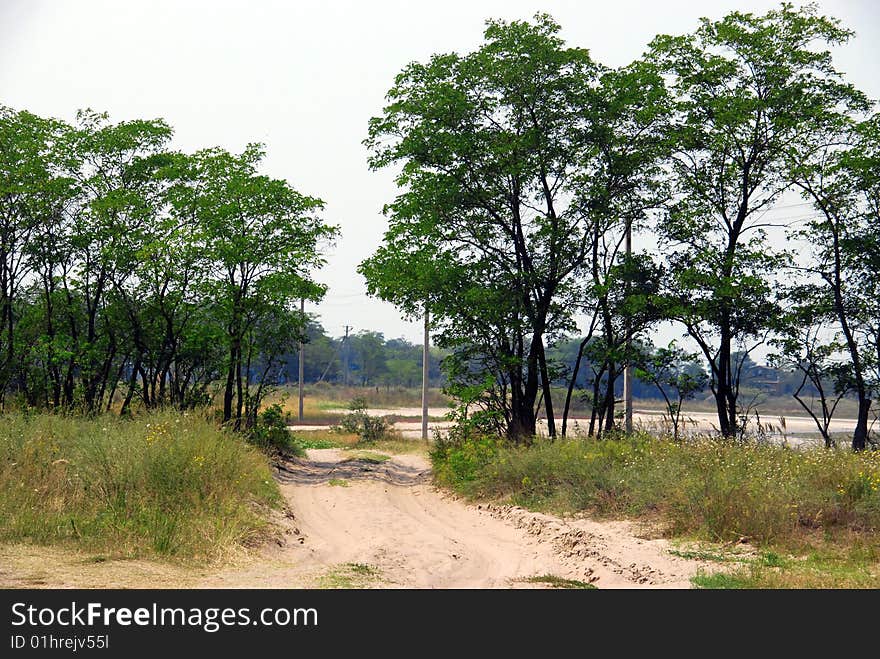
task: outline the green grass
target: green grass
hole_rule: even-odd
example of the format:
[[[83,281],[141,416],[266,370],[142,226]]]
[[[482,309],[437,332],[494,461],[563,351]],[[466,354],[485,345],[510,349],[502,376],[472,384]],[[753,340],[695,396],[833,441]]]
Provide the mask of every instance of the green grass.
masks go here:
[[[381,572],[375,567],[370,565],[358,563],[345,563],[337,566],[320,577],[317,582],[317,587],[324,589],[362,589],[375,584],[380,580]]]
[[[748,572],[733,575],[757,584],[843,584],[854,587],[880,587],[880,451],[855,454],[846,450],[794,450],[783,447],[726,443],[706,439],[685,444],[641,436],[598,441],[578,439],[536,442],[530,447],[515,447],[493,439],[436,445],[431,454],[437,482],[471,498],[506,501],[532,509],[566,514],[584,512],[600,517],[645,519],[657,525],[667,537],[690,538],[716,543],[729,543],[744,538],[762,551],[759,559],[749,562]],[[802,559],[821,545],[823,558],[804,563]],[[860,557],[845,553],[854,543],[865,548]]]
[[[715,550],[669,550],[668,554],[688,560],[708,561],[722,563],[742,563],[749,562],[750,558],[738,555]]]
[[[317,449],[340,448],[346,445],[338,439],[332,438],[314,437],[312,432],[295,433],[295,441],[303,450],[310,449]]]
[[[546,574],[527,578],[523,580],[524,582],[546,584],[554,588],[561,589],[596,589],[595,585],[581,581],[562,578],[555,575]]]
[[[110,415],[88,419],[49,415],[8,414],[0,418],[0,540],[51,545],[69,545],[117,557],[156,556],[205,560],[220,559],[237,547],[259,543],[274,531],[267,517],[271,509],[281,507],[282,500],[263,453],[237,436],[219,429],[199,414],[168,413],[147,414],[128,421]]]
[[[344,462],[357,460],[377,464],[385,462],[391,459],[391,457],[387,455],[365,450],[354,450],[342,461]]]
[[[331,486],[345,487],[349,487],[350,485],[348,481],[344,479],[330,479],[327,483]]]
[[[704,574],[702,573],[692,577],[691,582],[695,587],[703,589],[741,589],[757,587],[751,578],[735,574],[721,573]]]
[[[762,553],[730,572],[701,574],[691,581],[698,587],[713,587],[714,579],[724,580],[726,574],[731,587],[746,588],[795,588],[799,589],[816,588],[876,588],[880,585],[877,546],[865,544],[861,538],[851,538],[849,542],[831,542],[819,540],[808,546],[802,547],[802,551],[784,555],[771,551]]]

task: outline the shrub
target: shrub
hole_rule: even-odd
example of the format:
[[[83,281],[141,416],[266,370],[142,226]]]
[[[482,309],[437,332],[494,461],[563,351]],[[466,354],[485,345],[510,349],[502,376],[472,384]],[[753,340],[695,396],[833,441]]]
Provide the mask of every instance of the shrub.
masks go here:
[[[305,455],[305,450],[298,442],[287,426],[282,406],[276,403],[269,406],[259,415],[257,425],[248,432],[249,441],[270,454],[294,455],[301,456]]]
[[[339,427],[341,431],[358,435],[360,441],[367,442],[388,438],[391,430],[391,425],[387,418],[383,417],[372,416],[367,413],[367,404],[365,399],[361,397],[355,397],[349,404],[349,412],[341,419]]]

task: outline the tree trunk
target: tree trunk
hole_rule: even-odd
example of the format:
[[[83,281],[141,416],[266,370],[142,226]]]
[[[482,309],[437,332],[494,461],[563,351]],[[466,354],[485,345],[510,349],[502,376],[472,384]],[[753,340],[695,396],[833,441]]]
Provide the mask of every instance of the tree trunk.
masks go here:
[[[550,438],[556,438],[556,429],[552,398],[551,382],[549,378],[546,362],[546,357],[542,338],[539,343],[540,351],[538,355],[545,410],[548,426],[548,433]]]
[[[576,382],[584,350],[588,342],[590,337],[588,336],[581,341],[572,375],[568,386],[563,413],[561,435],[565,438],[567,430],[567,423],[572,395]]]
[[[863,392],[859,392],[857,423],[853,434],[852,447],[852,451],[861,451],[865,449],[867,445],[868,423],[869,412],[872,402]]]
[[[232,417],[232,404],[234,393],[235,380],[236,350],[236,343],[234,340],[230,348],[229,364],[224,393],[223,418],[223,422],[226,423],[230,421]]]

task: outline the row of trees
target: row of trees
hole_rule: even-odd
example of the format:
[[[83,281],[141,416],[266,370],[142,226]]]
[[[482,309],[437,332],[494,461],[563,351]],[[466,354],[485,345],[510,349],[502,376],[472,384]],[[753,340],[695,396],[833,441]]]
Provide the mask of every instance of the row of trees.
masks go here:
[[[354,386],[415,387],[421,386],[422,370],[422,346],[413,344],[403,338],[387,339],[379,331],[363,330],[346,336],[330,337],[318,322],[310,319],[306,332],[306,345],[303,353],[304,369],[304,382],[309,383],[350,384]],[[429,354],[429,385],[442,386],[445,382],[440,365],[444,354],[432,347]],[[298,378],[298,352],[294,351],[282,358],[287,366],[282,378],[286,382],[296,382]]]
[[[568,372],[547,356],[553,343],[580,333],[579,356],[589,348],[599,432],[614,426],[616,381],[626,365],[637,361],[627,337],[643,338],[658,321],[678,322],[697,347],[707,368],[722,435],[733,438],[742,429],[740,391],[745,358],[770,340],[779,344],[779,361],[802,372],[809,386],[830,382],[839,396],[853,391],[860,401],[853,448],[866,447],[871,401],[877,390],[880,361],[877,248],[880,140],[872,103],[834,68],[828,45],[846,42],[854,34],[810,5],[799,9],[786,3],[762,16],[735,11],[717,22],[705,19],[691,35],[655,37],[642,59],[616,70],[593,61],[585,49],[566,47],[552,18],[538,14],[533,22],[488,21],[484,44],[471,54],[436,54],[427,63],[412,62],[397,76],[382,115],[371,120],[367,141],[371,168],[398,167],[399,196],[385,208],[390,223],[382,247],[360,266],[372,293],[391,301],[412,317],[429,311],[439,345],[451,351],[448,370],[453,390],[479,401],[515,442],[534,436],[538,412],[543,412],[554,437],[558,407],[550,384],[560,376],[575,384],[582,359]],[[770,218],[784,193],[800,190],[810,206],[810,220],[786,230]],[[623,242],[630,227],[657,236],[657,249],[627,255]],[[561,414],[564,433],[571,386]]]
[[[191,407],[212,398],[217,382],[222,395],[223,419],[238,428],[253,424],[267,383],[273,382],[282,366],[280,359],[301,336],[305,320],[297,310],[300,298],[318,301],[325,291],[309,274],[323,263],[322,252],[337,230],[320,220],[321,200],[300,194],[286,182],[259,174],[263,150],[254,143],[238,155],[216,148],[188,154],[168,149],[173,130],[163,120],[110,122],[105,114],[80,111],[73,125],[0,106],[0,403],[7,405],[13,399],[31,406],[96,413],[118,404],[126,414],[133,405]]]

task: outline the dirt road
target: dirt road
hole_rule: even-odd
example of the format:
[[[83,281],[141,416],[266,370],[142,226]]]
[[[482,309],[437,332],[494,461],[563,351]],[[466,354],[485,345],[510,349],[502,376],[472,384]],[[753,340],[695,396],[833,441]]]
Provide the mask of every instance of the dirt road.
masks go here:
[[[87,588],[339,588],[546,588],[558,579],[576,580],[604,588],[688,588],[697,569],[718,570],[713,566],[671,555],[666,540],[647,539],[633,523],[559,519],[509,506],[468,504],[431,486],[428,460],[418,455],[395,455],[383,461],[376,455],[329,449],[309,451],[308,459],[284,462],[275,473],[292,512],[278,520],[285,533],[269,547],[244,554],[225,567],[172,565],[158,561],[117,558],[64,549],[26,545],[0,546],[0,587]]]
[[[260,587],[322,586],[432,588],[490,588],[541,587],[528,578],[550,576],[592,583],[600,588],[686,588],[701,564],[669,555],[666,541],[641,538],[631,523],[619,522],[566,521],[508,506],[473,506],[443,493],[429,484],[429,465],[422,456],[400,455],[381,463],[348,458],[340,449],[310,450],[308,460],[285,463],[278,472],[282,490],[295,513],[295,532],[283,553],[282,565],[231,571],[202,584],[208,586],[247,586]]]

